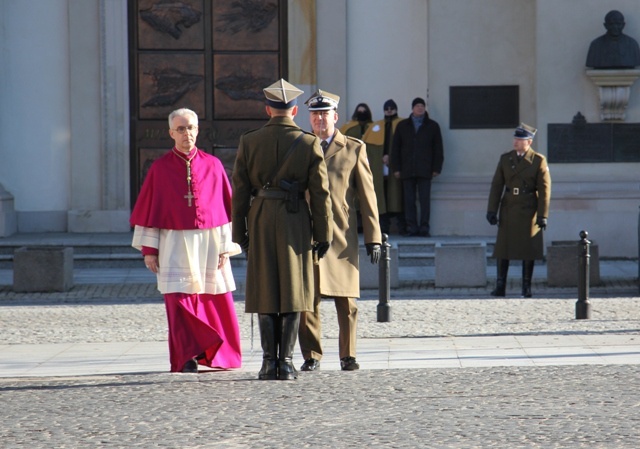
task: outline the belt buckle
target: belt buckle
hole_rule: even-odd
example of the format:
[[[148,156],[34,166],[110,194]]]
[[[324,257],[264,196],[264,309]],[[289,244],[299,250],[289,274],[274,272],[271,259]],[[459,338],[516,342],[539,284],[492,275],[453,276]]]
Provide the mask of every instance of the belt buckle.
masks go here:
[[[515,187],[511,189],[513,190],[512,191],[513,195],[519,195],[519,188]]]

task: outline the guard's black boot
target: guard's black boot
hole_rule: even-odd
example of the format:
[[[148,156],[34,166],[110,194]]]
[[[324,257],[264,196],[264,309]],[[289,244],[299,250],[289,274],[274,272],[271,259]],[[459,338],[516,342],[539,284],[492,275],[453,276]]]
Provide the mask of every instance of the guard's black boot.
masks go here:
[[[260,332],[261,344],[263,351],[263,361],[261,370],[259,372],[259,380],[276,380],[278,377],[278,360],[277,356],[279,336],[277,332],[278,318],[278,314],[258,314],[259,328]]]
[[[300,317],[300,313],[294,313],[280,314],[280,339],[278,364],[279,368],[279,380],[292,380],[297,378],[297,372],[292,362],[293,351],[297,339]]]
[[[532,277],[534,266],[534,260],[527,260],[522,262],[522,296],[526,298],[532,297],[531,287]]]
[[[496,287],[491,293],[492,296],[503,297],[506,295],[506,287],[507,277],[509,266],[509,259],[497,259],[496,264],[497,268],[497,272]]]

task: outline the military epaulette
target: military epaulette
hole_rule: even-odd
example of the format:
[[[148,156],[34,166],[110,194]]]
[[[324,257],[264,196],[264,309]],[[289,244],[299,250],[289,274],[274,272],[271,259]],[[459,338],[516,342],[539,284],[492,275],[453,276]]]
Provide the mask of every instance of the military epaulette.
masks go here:
[[[361,144],[365,144],[363,143],[365,142],[360,139],[350,136],[345,135],[345,136],[347,140],[351,140]]]
[[[534,157],[538,157],[542,159],[545,159],[545,156],[543,154],[536,152],[534,152]]]

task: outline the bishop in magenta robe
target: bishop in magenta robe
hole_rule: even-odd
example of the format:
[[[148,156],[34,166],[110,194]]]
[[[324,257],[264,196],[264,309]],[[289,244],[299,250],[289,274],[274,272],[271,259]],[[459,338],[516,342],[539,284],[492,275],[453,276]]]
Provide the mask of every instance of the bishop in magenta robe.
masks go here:
[[[240,246],[232,242],[231,225],[231,185],[220,160],[195,147],[197,132],[197,114],[187,109],[180,109],[169,115],[170,133],[177,145],[153,163],[148,172],[133,210],[130,221],[135,230],[132,245],[144,254],[147,267],[157,275],[158,290],[164,295],[169,331],[168,337],[171,372],[197,372],[198,364],[213,368],[237,368],[241,366],[241,350],[238,324],[231,292],[236,288],[228,257],[241,253]]]

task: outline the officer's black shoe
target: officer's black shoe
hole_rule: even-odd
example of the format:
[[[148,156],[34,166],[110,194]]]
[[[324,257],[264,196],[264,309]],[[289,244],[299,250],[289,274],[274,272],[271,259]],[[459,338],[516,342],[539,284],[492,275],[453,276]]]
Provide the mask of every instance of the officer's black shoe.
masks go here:
[[[341,370],[349,371],[358,370],[360,367],[355,358],[353,357],[345,357],[340,360],[341,366]]]
[[[304,362],[300,369],[302,371],[315,371],[320,369],[320,361],[313,358],[309,358]]]

